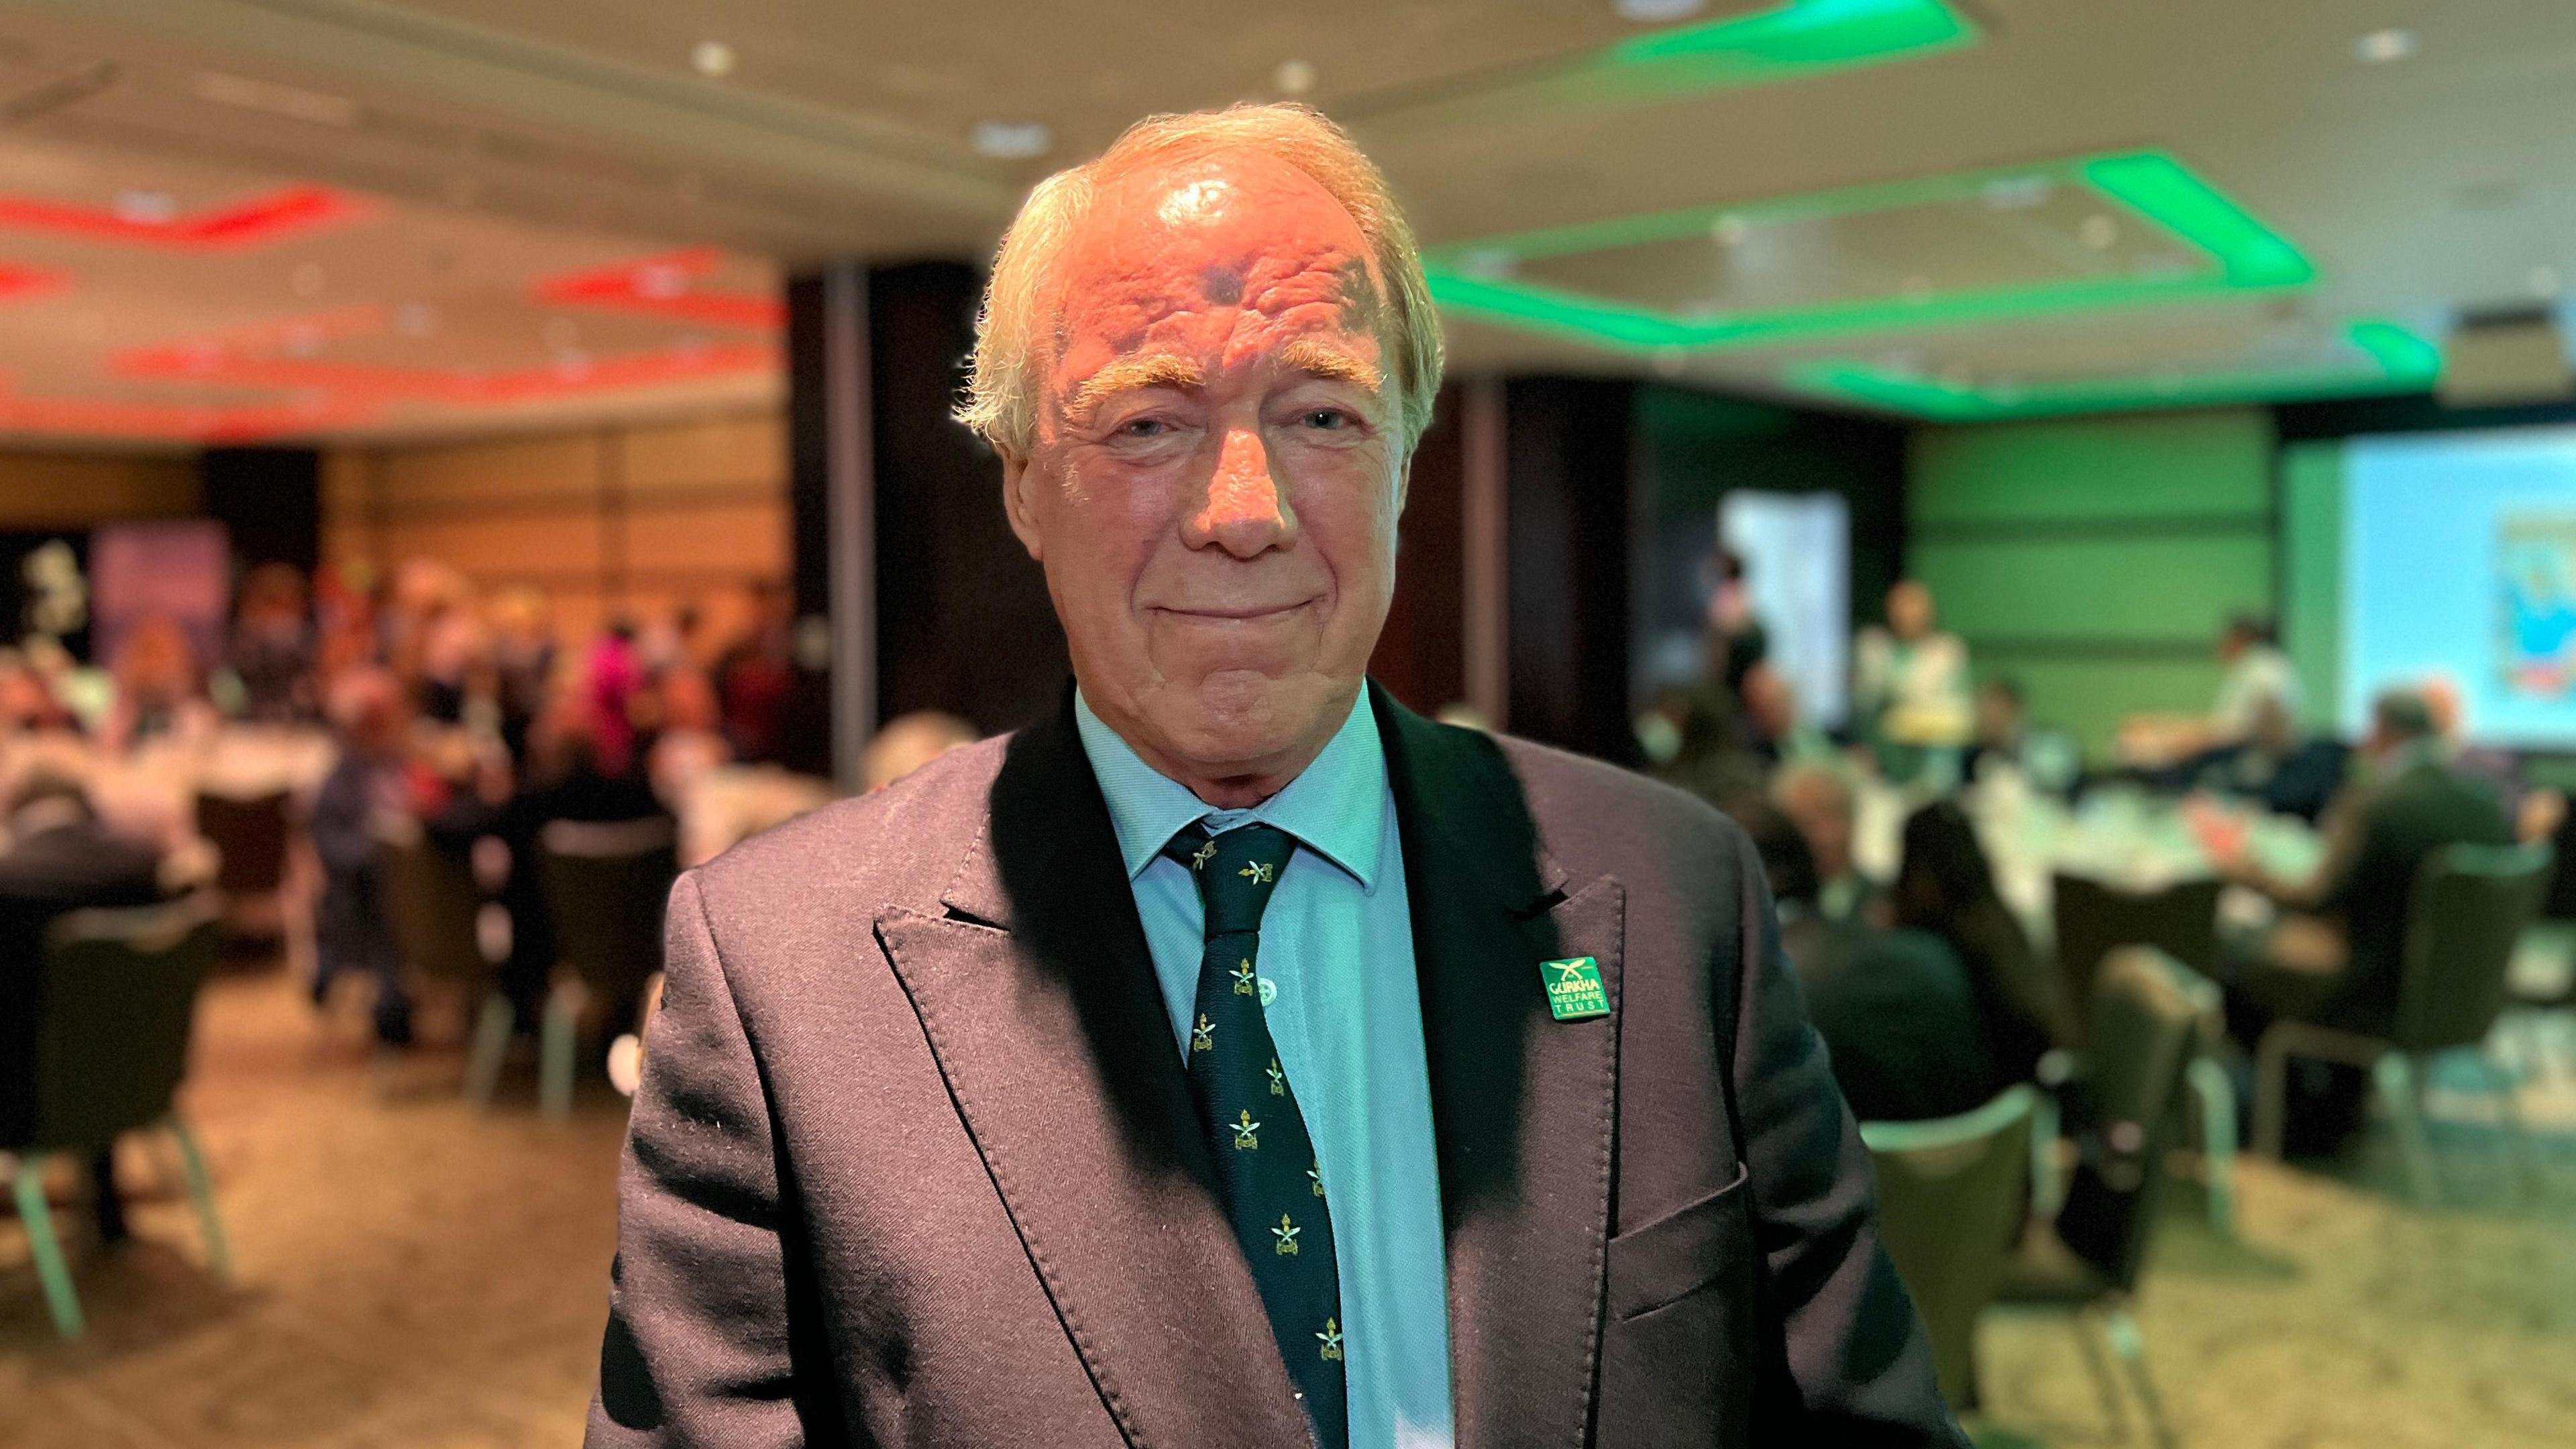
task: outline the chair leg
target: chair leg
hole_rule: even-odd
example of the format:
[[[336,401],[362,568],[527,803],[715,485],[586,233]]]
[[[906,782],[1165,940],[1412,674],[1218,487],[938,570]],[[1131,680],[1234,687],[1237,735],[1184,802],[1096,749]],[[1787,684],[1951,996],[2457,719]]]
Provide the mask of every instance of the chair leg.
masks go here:
[[[217,1210],[203,1155],[193,1133],[175,1113],[165,1124],[177,1151],[190,1198],[199,1223],[211,1272],[219,1279],[229,1279],[232,1269],[228,1244]]]
[[[2439,1191],[2413,1063],[2405,1053],[2392,1050],[2382,1054],[2372,1068],[2374,1083],[2394,1121],[2399,1147],[2413,1193],[2420,1205],[2433,1206],[2439,1202]]]
[[[465,1086],[466,1099],[475,1107],[489,1109],[496,1095],[498,1080],[515,1020],[515,1011],[507,997],[497,990],[485,999],[479,1012],[468,1064]]]
[[[2281,1160],[2284,1140],[2286,1086],[2289,1052],[2288,1039],[2276,1029],[2266,1031],[2258,1044],[2256,1055],[2256,1096],[2253,1115],[2254,1150],[2259,1155],[2276,1162]]]
[[[42,1179],[43,1157],[28,1157],[17,1162],[14,1178],[14,1195],[47,1305],[58,1334],[67,1341],[80,1338],[85,1330],[85,1320],[47,1203]]]
[[[2236,1093],[2222,1065],[2203,1055],[2194,1059],[2188,1069],[2188,1080],[2197,1097],[2201,1114],[2201,1151],[2208,1210],[2212,1229],[2222,1240],[2235,1237],[2235,1196],[2233,1172],[2237,1150]]]
[[[561,1120],[569,1116],[574,1085],[580,995],[577,990],[559,986],[548,998],[544,1014],[541,1057],[541,1111],[550,1120]]]
[[[2051,1092],[2042,1089],[2037,1095],[2032,1111],[2031,1162],[2031,1212],[2043,1220],[2053,1220],[2063,1204],[2066,1188],[2065,1176],[2058,1157],[2061,1129],[2061,1104]]]
[[[2117,1380],[2104,1356],[2090,1319],[2090,1311],[2079,1309],[2070,1320],[2076,1339],[2096,1388],[2112,1435],[2117,1440],[2126,1441],[2129,1436],[2127,1418]]]
[[[2140,1401],[2156,1449],[2172,1449],[2176,1442],[2144,1359],[2142,1336],[2134,1319],[2124,1308],[2114,1308],[2106,1314],[2103,1323],[2104,1336],[2112,1351],[2128,1370],[2131,1386]]]
[[[2504,1135],[2519,1189],[2525,1198],[2535,1200],[2543,1195],[2545,1185],[2540,1160],[2525,1126],[2519,1106],[2519,1081],[2514,1074],[2488,1059],[2481,1053],[2478,1058],[2481,1067],[2496,1090]]]

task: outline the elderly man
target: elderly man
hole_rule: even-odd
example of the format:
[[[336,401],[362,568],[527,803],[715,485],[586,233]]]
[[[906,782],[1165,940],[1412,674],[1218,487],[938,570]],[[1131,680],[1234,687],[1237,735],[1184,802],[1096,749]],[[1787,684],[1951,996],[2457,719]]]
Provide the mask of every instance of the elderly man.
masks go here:
[[[1703,805],[1605,766],[1419,719],[1367,685],[1363,671],[1388,609],[1409,456],[1433,406],[1441,345],[1408,230],[1373,167],[1320,116],[1284,105],[1152,120],[1033,194],[997,257],[965,416],[1001,453],[1008,519],[1045,572],[1078,684],[1051,721],[950,754],[897,785],[756,839],[684,877],[672,897],[665,1009],[653,1029],[623,1179],[620,1261],[592,1445],[1350,1446],[1962,1444],[1938,1399],[1920,1326],[1875,1240],[1865,1158],[1779,956],[1758,865],[1741,835]]]

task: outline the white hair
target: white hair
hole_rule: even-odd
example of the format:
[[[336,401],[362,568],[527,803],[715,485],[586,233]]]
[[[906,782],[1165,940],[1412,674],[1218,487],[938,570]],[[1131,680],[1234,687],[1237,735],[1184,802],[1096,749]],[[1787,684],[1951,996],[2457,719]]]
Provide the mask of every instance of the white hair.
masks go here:
[[[1309,107],[1292,103],[1240,104],[1221,111],[1152,116],[1134,124],[1097,160],[1052,175],[1033,189],[1000,244],[979,318],[968,393],[956,416],[1003,452],[1025,456],[1035,441],[1044,357],[1056,344],[1055,319],[1048,314],[1047,278],[1094,196],[1106,183],[1153,165],[1167,165],[1227,152],[1251,152],[1284,162],[1311,177],[1353,217],[1366,241],[1388,298],[1385,342],[1394,357],[1388,385],[1397,410],[1403,453],[1408,456],[1429,424],[1443,368],[1442,338],[1412,233],[1381,173],[1337,125]]]

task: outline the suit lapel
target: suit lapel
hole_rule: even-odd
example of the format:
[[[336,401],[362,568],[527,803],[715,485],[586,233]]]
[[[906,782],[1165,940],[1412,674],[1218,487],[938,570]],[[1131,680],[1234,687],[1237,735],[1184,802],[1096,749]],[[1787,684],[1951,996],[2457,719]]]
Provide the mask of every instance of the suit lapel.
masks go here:
[[[916,1008],[954,1099],[1027,1250],[1106,1404],[1137,1449],[1220,1444],[1300,1449],[1307,1435],[1251,1276],[1214,1194],[1211,1154],[1191,1100],[1107,810],[1072,723],[1069,698],[1064,713],[1013,738],[992,790],[989,824],[943,898],[944,915],[889,914],[878,932]]]
[[[1439,1150],[1448,1278],[1456,1442],[1460,1449],[1583,1445],[1588,1441],[1603,1304],[1604,1253],[1609,1222],[1624,894],[1614,879],[1571,883],[1539,844],[1520,788],[1498,746],[1485,736],[1431,725],[1373,689],[1399,813]],[[1538,963],[1577,955],[1595,958],[1612,1011],[1607,1017],[1559,1023],[1547,1007]]]

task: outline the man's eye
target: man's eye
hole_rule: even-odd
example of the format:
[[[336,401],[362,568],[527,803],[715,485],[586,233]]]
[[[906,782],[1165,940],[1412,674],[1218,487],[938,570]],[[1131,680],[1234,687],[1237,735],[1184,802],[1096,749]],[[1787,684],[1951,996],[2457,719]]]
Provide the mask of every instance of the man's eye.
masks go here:
[[[1336,430],[1348,427],[1352,420],[1349,414],[1337,409],[1315,409],[1303,414],[1303,422],[1310,427],[1327,430]]]
[[[1168,425],[1158,418],[1145,417],[1131,420],[1120,425],[1117,431],[1118,435],[1133,438],[1150,438],[1158,436],[1168,430]]]

